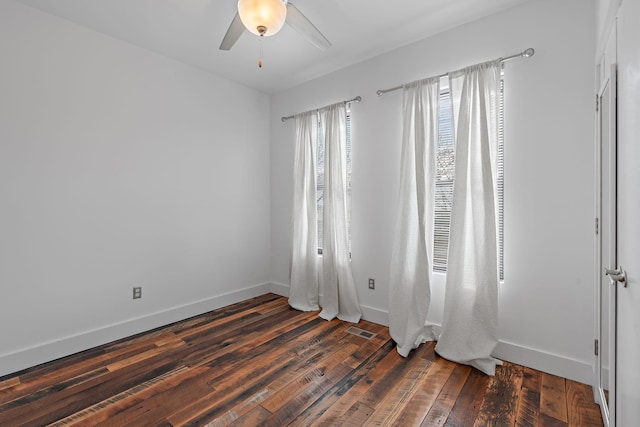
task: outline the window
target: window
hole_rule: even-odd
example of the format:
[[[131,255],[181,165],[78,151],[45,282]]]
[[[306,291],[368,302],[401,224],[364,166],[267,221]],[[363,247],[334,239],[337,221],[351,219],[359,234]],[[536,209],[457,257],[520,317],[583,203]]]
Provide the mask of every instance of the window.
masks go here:
[[[454,160],[453,117],[452,102],[449,91],[445,89],[440,92],[439,117],[439,127],[436,166],[435,206],[434,219],[434,234],[433,267],[434,271],[446,271],[447,263],[449,234],[453,194]]]
[[[324,136],[321,127],[318,125],[317,152],[317,166],[316,189],[317,211],[318,254],[321,255],[323,252],[323,207],[324,185]],[[348,235],[349,253],[351,253],[351,184],[352,162],[351,137],[350,110],[347,108],[346,121],[346,140],[345,149],[347,190],[347,223]]]
[[[448,88],[441,90],[440,96],[439,127],[437,154],[435,197],[434,228],[433,271],[447,272],[447,263],[451,210],[453,198],[454,165],[453,113],[451,96]],[[497,182],[498,210],[498,248],[499,278],[504,280],[504,222],[503,218],[504,204],[504,87],[504,80],[501,80],[500,85],[498,124]]]

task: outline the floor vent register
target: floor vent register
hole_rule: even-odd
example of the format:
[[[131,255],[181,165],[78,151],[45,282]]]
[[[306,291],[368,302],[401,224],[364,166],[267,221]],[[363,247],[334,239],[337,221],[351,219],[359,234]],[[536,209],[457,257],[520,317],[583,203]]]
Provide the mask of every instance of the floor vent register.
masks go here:
[[[359,328],[353,327],[349,327],[347,330],[348,333],[364,338],[370,340],[376,336],[376,334]]]

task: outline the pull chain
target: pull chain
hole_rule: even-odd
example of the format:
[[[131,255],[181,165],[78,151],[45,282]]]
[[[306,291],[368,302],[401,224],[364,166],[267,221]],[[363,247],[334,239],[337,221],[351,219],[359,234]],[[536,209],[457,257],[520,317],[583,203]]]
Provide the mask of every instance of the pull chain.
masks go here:
[[[267,27],[263,26],[258,26],[257,29],[258,32],[260,37],[259,42],[259,50],[260,50],[259,54],[258,67],[262,68],[263,64],[262,60],[263,54],[263,38],[267,31]]]

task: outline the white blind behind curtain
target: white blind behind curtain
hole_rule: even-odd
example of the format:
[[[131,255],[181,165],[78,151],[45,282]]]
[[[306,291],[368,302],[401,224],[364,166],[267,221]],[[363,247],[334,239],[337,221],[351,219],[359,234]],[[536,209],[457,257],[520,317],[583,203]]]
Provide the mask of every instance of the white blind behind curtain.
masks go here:
[[[357,323],[362,315],[358,301],[350,263],[347,222],[346,132],[346,107],[344,103],[339,103],[314,112],[303,113],[295,116],[296,124],[296,144],[294,166],[293,247],[289,304],[294,308],[305,311],[319,310],[319,292],[323,295],[321,317],[329,321],[336,317],[342,320]],[[323,222],[323,257],[317,257],[316,152],[319,125],[324,138],[325,152],[324,166],[325,170]]]

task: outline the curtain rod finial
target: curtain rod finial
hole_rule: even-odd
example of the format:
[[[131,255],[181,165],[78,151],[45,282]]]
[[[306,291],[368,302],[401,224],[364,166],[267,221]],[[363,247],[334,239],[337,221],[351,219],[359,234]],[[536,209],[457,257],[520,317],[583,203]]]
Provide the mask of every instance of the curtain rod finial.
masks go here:
[[[529,48],[525,50],[522,55],[523,57],[528,58],[534,55],[535,54],[535,50],[533,48]]]
[[[378,97],[382,96],[384,93],[384,91],[382,90],[377,90],[376,94],[377,94]]]

